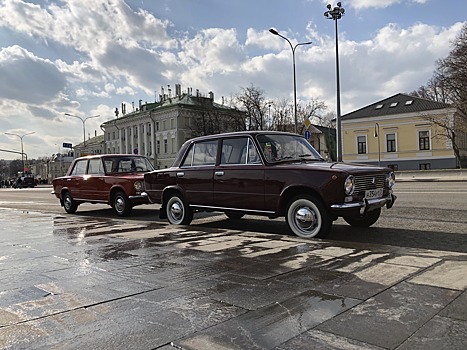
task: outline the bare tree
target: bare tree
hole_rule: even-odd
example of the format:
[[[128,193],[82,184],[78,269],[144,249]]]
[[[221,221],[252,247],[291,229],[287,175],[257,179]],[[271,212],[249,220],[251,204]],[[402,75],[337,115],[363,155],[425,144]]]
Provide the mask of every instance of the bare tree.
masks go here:
[[[269,101],[265,98],[263,90],[258,87],[255,87],[253,84],[249,87],[245,88],[241,88],[242,91],[236,97],[237,102],[242,110],[246,111],[246,122],[248,130],[263,130],[267,128],[267,113],[269,109]]]
[[[436,69],[433,76],[426,85],[411,93],[412,95],[440,102],[448,103],[455,107],[459,112],[450,117],[444,116],[421,116],[425,119],[438,126],[441,131],[437,131],[433,137],[445,137],[449,139],[452,145],[457,160],[461,167],[467,167],[467,156],[462,152],[467,152],[465,142],[465,135],[467,135],[467,28],[467,24],[465,24],[459,35],[452,44],[453,48],[447,57],[436,62]]]

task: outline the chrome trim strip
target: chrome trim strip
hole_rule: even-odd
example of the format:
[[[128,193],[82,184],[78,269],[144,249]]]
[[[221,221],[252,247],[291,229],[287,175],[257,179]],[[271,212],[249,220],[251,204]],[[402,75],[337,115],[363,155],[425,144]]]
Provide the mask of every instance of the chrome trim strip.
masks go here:
[[[258,213],[271,214],[275,214],[275,212],[273,211],[256,210],[248,209],[231,208],[227,207],[216,207],[212,206],[196,205],[191,204],[188,206],[196,208],[204,208],[209,209],[222,211],[227,210],[234,211],[247,212]]]

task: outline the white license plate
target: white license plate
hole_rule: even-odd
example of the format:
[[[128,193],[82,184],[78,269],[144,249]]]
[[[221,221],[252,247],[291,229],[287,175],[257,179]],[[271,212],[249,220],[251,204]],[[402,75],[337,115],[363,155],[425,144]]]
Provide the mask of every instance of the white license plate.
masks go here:
[[[379,189],[370,190],[366,190],[365,193],[365,197],[366,199],[381,198],[383,195],[383,188],[379,188]]]

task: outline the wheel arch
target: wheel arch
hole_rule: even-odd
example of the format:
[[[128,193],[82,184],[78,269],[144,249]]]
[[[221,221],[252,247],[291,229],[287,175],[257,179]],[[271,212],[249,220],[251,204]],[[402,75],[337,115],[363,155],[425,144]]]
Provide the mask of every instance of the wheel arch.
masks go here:
[[[295,186],[293,187],[289,187],[282,192],[278,210],[280,215],[281,216],[285,215],[286,211],[287,211],[287,207],[291,199],[299,195],[310,195],[320,200],[324,207],[329,211],[322,197],[319,192],[312,188],[303,186]]]
[[[112,203],[117,192],[122,192],[126,195],[124,196],[128,196],[123,188],[119,186],[113,186],[109,192],[109,194],[108,203]]]

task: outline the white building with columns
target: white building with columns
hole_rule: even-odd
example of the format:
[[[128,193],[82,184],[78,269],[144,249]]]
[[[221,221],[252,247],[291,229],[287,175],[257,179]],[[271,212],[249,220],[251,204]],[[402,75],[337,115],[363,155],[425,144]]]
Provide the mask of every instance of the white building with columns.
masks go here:
[[[156,168],[163,168],[170,167],[181,145],[187,140],[195,136],[199,136],[199,123],[204,123],[208,120],[224,120],[217,132],[235,131],[236,127],[227,122],[233,118],[237,120],[243,118],[244,113],[236,109],[214,102],[214,96],[211,91],[207,97],[200,94],[198,89],[194,96],[190,87],[186,93],[181,93],[181,87],[177,84],[174,96],[166,95],[162,91],[159,102],[142,104],[141,99],[138,106],[133,112],[126,113],[126,106],[122,105],[122,116],[118,117],[118,109],[116,113],[117,117],[102,124],[101,127],[104,132],[104,154],[134,154],[145,155],[152,161]]]

